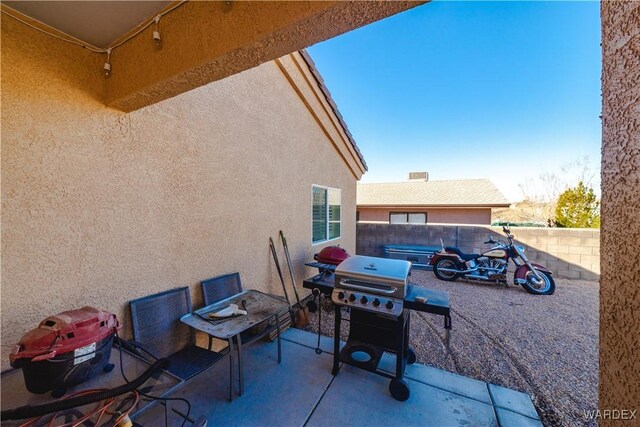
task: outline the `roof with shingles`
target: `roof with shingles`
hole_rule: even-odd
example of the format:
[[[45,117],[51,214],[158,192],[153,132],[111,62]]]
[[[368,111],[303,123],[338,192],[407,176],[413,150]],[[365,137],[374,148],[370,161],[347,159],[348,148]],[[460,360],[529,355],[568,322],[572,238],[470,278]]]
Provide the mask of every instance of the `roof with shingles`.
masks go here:
[[[317,69],[314,62],[306,49],[299,50],[299,52],[307,64],[319,87],[323,93],[328,103],[331,107],[348,139],[359,158],[366,172],[368,169],[367,164],[344,119],[331,95],[330,91],[325,84],[323,78]]]
[[[413,181],[390,183],[358,183],[357,192],[357,206],[461,206],[509,207],[510,203],[489,179],[465,179],[463,180]]]

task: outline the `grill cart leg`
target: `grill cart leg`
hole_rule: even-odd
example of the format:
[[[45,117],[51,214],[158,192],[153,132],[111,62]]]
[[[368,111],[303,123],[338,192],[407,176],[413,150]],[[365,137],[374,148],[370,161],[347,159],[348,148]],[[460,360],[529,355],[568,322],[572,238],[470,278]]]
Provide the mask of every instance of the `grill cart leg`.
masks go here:
[[[334,313],[335,317],[334,338],[334,343],[333,366],[332,373],[334,376],[338,374],[339,368],[340,339],[341,314],[341,309],[339,305],[335,305]]]
[[[397,335],[400,339],[400,341],[397,349],[396,360],[396,378],[401,379],[403,378],[407,345],[407,325],[406,321],[398,320],[397,325],[399,326],[399,330],[397,331]],[[406,316],[408,315],[405,311],[401,316]]]
[[[405,312],[401,315],[406,317],[406,321],[399,320],[398,324],[399,328],[398,333],[400,340],[398,343],[398,351],[396,355],[396,378],[392,379],[389,385],[389,391],[393,398],[399,401],[406,401],[410,396],[410,390],[407,382],[403,380],[404,371],[406,358],[409,352],[408,345],[409,317],[409,313]]]
[[[417,358],[414,350],[410,347],[409,346],[410,327],[411,321],[410,322],[411,312],[407,315],[407,318],[405,332],[405,340],[407,348],[406,352],[407,362],[408,365],[414,364],[417,360]]]
[[[316,287],[313,291],[313,294],[317,296],[318,302],[317,308],[318,318],[318,327],[317,342],[317,346],[314,352],[318,355],[322,354],[323,350],[321,348],[321,336],[322,314],[322,299],[323,295]],[[315,297],[313,302],[315,303]]]
[[[449,316],[445,316],[444,324],[445,328],[445,344],[447,352],[450,352],[450,333],[452,326],[451,317]]]

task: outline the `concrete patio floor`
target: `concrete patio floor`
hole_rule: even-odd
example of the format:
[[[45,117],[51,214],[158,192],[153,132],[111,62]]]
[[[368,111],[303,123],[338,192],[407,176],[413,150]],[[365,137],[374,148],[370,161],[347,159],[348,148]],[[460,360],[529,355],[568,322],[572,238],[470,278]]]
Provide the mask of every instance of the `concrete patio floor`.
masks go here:
[[[245,391],[232,402],[228,402],[228,365],[222,363],[189,382],[172,396],[186,398],[192,403],[191,417],[206,416],[209,425],[242,426],[395,426],[399,425],[442,426],[542,426],[529,395],[416,363],[407,367],[406,374],[412,396],[405,402],[398,402],[391,397],[388,391],[389,379],[345,365],[335,377],[331,376],[332,354],[332,340],[324,336],[321,341],[322,355],[314,353],[317,337],[310,333],[290,328],[282,336],[283,361],[277,365],[276,343],[257,343],[244,349]],[[160,405],[135,420],[141,425],[164,425],[164,411]],[[394,365],[394,357],[386,354],[380,366],[391,371]],[[169,411],[169,425],[180,426],[182,419]],[[185,404],[177,401],[172,407],[184,411]]]

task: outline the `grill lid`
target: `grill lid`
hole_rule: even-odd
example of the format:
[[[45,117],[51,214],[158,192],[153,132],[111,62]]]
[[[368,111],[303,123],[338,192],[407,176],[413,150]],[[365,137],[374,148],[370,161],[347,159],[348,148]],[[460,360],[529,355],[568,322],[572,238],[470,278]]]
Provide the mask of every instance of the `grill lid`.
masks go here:
[[[411,266],[410,261],[373,257],[355,255],[348,258],[336,267],[335,276],[348,277],[362,282],[379,283],[401,287],[407,287]]]
[[[329,246],[324,248],[318,253],[314,255],[314,258],[317,262],[335,265],[338,265],[350,256],[347,251],[339,246]]]

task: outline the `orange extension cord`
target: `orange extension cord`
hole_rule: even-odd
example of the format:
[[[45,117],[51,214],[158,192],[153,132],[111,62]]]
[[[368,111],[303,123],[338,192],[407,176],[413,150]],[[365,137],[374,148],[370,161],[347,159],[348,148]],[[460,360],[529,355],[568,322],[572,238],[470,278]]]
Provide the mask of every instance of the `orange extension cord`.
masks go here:
[[[107,411],[111,405],[117,401],[114,397],[98,403],[95,408],[74,422],[62,424],[55,427],[77,427],[94,417],[97,416],[94,426],[99,426],[104,414],[114,415],[116,413]],[[119,417],[111,424],[103,424],[106,426],[112,426],[116,427],[122,425],[129,425],[130,422],[128,416],[137,405],[140,398],[138,391],[134,390],[126,396],[128,397],[133,396],[133,402],[127,410],[120,413]],[[93,389],[91,390],[84,390],[64,397],[61,400],[97,392],[105,391],[107,389]],[[42,420],[46,415],[33,418],[22,424],[18,427],[28,427],[32,426],[38,421]],[[52,416],[47,425],[49,427],[54,427],[54,422],[61,412],[57,412]]]

